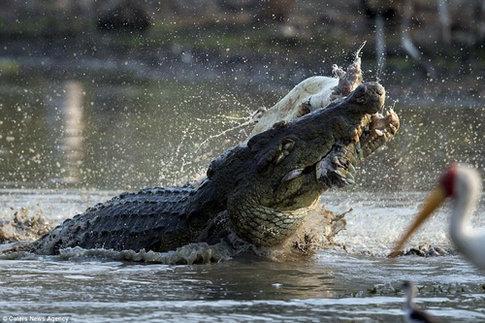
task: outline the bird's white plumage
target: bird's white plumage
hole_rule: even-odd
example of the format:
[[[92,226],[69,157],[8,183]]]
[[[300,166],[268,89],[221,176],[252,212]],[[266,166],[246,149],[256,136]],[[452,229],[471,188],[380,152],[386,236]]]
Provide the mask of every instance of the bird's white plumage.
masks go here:
[[[332,100],[331,96],[334,88],[338,85],[339,79],[335,77],[318,76],[314,76],[304,80],[294,87],[288,94],[272,107],[266,111],[258,121],[251,133],[250,137],[269,129],[277,122],[285,121],[288,122],[297,118],[299,113],[300,106],[305,102],[309,102],[312,109],[312,111],[328,106]]]
[[[457,250],[463,254],[468,260],[480,269],[485,270],[485,229],[473,228],[471,218],[478,205],[481,192],[482,192],[481,179],[477,170],[465,165],[457,165],[457,171],[453,188],[454,194],[452,200],[452,212],[450,222],[450,237]]]

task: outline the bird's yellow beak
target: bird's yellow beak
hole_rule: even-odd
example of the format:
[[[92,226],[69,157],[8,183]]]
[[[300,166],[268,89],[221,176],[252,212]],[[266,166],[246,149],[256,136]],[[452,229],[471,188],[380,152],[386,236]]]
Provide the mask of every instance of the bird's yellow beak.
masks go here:
[[[446,193],[444,188],[440,185],[439,185],[429,193],[423,204],[422,210],[418,214],[414,219],[412,223],[399,240],[388,257],[393,258],[399,255],[400,251],[404,245],[414,233],[425,221],[433,212],[436,209],[442,204],[446,197]]]

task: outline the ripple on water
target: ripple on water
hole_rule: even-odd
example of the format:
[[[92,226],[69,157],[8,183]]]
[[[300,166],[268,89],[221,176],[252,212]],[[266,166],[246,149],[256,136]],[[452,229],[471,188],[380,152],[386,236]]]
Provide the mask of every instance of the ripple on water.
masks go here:
[[[452,321],[463,320],[472,322],[485,320],[485,282],[483,276],[458,256],[422,258],[414,256],[402,257],[391,263],[384,257],[392,244],[414,213],[422,195],[415,193],[398,196],[355,194],[331,194],[324,195],[323,201],[332,211],[343,212],[353,207],[353,212],[347,215],[349,223],[347,229],[339,234],[338,241],[348,252],[339,248],[320,251],[312,260],[304,262],[280,263],[242,259],[202,265],[166,265],[170,263],[190,264],[206,258],[200,255],[213,247],[199,245],[182,252],[190,261],[160,253],[115,252],[101,249],[87,250],[79,248],[65,249],[61,256],[41,256],[25,253],[12,257],[0,257],[0,314],[44,314],[67,315],[74,321],[130,321],[134,320],[167,321],[193,320],[202,321],[220,320],[245,321],[259,320],[316,321],[342,319],[354,320],[395,320],[400,317],[403,298],[400,288],[402,279],[411,279],[417,282],[419,293],[417,302],[436,315]],[[65,194],[62,206],[48,205],[55,202],[41,193],[33,193],[27,197],[23,195],[17,207],[28,201],[32,206],[39,202],[45,216],[59,222],[63,207],[69,210],[82,210],[89,201],[106,199],[104,195],[81,199],[74,193]],[[422,243],[447,244],[445,214],[439,214],[411,243],[412,247]],[[0,196],[0,209],[5,210],[5,205]],[[213,249],[211,257],[219,251]]]

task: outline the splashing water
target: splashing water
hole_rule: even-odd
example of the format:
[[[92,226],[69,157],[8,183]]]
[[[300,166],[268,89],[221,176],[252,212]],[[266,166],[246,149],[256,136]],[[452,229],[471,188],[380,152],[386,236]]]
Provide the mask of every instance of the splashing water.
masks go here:
[[[171,185],[179,185],[183,182],[188,182],[199,179],[205,172],[207,165],[212,158],[223,151],[224,147],[233,145],[244,140],[251,126],[254,122],[251,116],[254,107],[249,103],[241,103],[239,99],[233,96],[229,96],[226,103],[231,103],[241,109],[234,114],[230,115],[226,113],[214,113],[205,118],[194,116],[190,127],[179,129],[182,135],[166,163],[164,163],[165,168],[160,170],[160,178],[168,179],[173,178],[169,183]]]
[[[377,15],[375,19],[375,23],[376,33],[375,35],[376,39],[376,52],[377,62],[376,81],[380,81],[384,70],[386,58],[385,34],[385,30],[384,21],[382,15]]]
[[[226,129],[222,131],[217,134],[209,136],[198,144],[196,146],[194,151],[190,153],[190,156],[186,155],[182,156],[182,160],[184,160],[179,171],[183,173],[186,166],[192,165],[195,163],[192,161],[186,161],[193,159],[191,157],[197,156],[200,151],[205,148],[214,140],[225,136],[230,133],[234,132],[238,130],[242,131],[241,135],[245,137],[247,136],[247,132],[243,131],[244,130],[249,128],[249,126],[254,125],[255,121],[250,117],[245,118],[236,118],[230,119],[239,123],[237,125]]]

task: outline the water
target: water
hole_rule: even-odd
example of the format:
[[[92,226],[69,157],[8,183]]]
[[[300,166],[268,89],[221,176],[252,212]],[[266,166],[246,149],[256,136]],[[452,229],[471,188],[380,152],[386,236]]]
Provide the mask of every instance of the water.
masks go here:
[[[392,263],[384,258],[393,242],[416,211],[418,205],[444,166],[453,160],[471,163],[483,173],[485,162],[485,106],[469,107],[454,103],[434,105],[431,99],[429,105],[407,106],[398,102],[394,108],[401,115],[402,128],[396,139],[385,149],[368,160],[358,171],[358,182],[353,188],[329,192],[322,196],[322,202],[333,211],[344,212],[351,208],[347,229],[339,234],[336,247],[322,251],[307,261],[279,263],[250,259],[237,259],[206,265],[169,265],[118,260],[105,254],[60,256],[28,256],[18,259],[0,259],[0,317],[13,318],[46,315],[78,321],[187,320],[201,321],[224,320],[242,321],[263,320],[290,321],[345,320],[350,321],[395,320],[400,318],[403,298],[398,286],[403,279],[413,279],[420,288],[418,303],[436,315],[452,321],[485,321],[485,277],[456,255],[431,258],[403,257]],[[18,81],[4,82],[0,85],[0,192],[0,220],[23,208],[30,214],[41,214],[56,223],[124,190],[134,190],[144,186],[174,184],[202,176],[209,161],[224,149],[245,138],[248,127],[240,127],[257,107],[271,105],[283,93],[262,91],[254,88],[213,83],[198,84],[155,81],[123,83],[93,83],[88,80],[47,80],[41,77]],[[411,247],[427,244],[449,248],[446,229],[447,210],[443,208],[411,242]],[[485,226],[485,218],[473,218],[477,226]],[[478,213],[485,213],[483,201]]]
[[[0,86],[0,135],[0,176],[2,184],[9,187],[39,187],[46,188],[63,186],[128,189],[151,184],[175,184],[185,180],[192,179],[206,168],[208,161],[244,136],[240,125],[248,121],[253,109],[265,105],[262,97],[256,98],[237,89],[223,89],[220,84],[175,84],[167,82],[147,82],[143,84],[118,85],[71,81],[59,81],[31,80],[29,85],[9,84]],[[228,131],[220,136],[221,129]]]
[[[94,83],[74,80],[48,80],[34,78],[28,81],[0,83],[0,187],[13,188],[80,188],[130,190],[149,185],[175,185],[203,175],[210,161],[225,149],[245,139],[250,128],[241,125],[246,124],[255,110],[263,106],[270,107],[284,93],[261,91],[247,86],[225,85],[219,82],[197,84],[162,81],[150,81],[127,84]],[[407,106],[398,102],[394,107],[401,117],[402,128],[395,141],[391,142],[384,153],[377,154],[365,162],[354,189],[390,190],[416,190],[429,189],[433,180],[451,160],[469,163],[480,169],[485,169],[485,105],[470,107],[459,101],[447,104],[435,103],[431,97],[428,106]]]
[[[58,256],[32,256],[19,260],[0,260],[0,316],[31,315],[67,316],[76,321],[96,320],[103,321],[120,320],[186,320],[207,321],[216,319],[250,321],[254,319],[300,321],[333,319],[362,320],[388,320],[400,318],[403,298],[399,286],[402,279],[413,279],[421,289],[418,303],[431,310],[433,314],[452,320],[476,322],[485,319],[485,278],[458,256],[437,257],[433,258],[403,257],[392,263],[384,257],[389,248],[416,210],[415,203],[423,198],[423,193],[401,193],[383,194],[377,200],[374,193],[351,193],[347,195],[332,193],[321,199],[330,209],[338,211],[351,206],[355,209],[348,215],[348,227],[336,241],[346,247],[347,253],[340,247],[324,250],[308,261],[279,263],[250,259],[237,259],[214,264],[185,266],[125,262],[102,256],[62,258]],[[107,197],[110,193],[82,193],[70,191],[7,190],[0,193],[0,211],[9,212],[10,208],[27,207],[33,209],[42,209],[46,217],[57,221]],[[445,213],[443,210],[411,241],[411,247],[425,243],[447,246]],[[485,226],[485,218],[479,220],[476,225]],[[483,202],[479,211],[483,214],[485,207]]]

